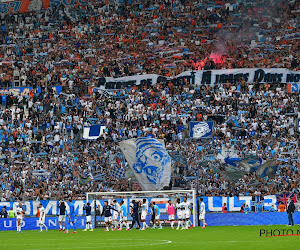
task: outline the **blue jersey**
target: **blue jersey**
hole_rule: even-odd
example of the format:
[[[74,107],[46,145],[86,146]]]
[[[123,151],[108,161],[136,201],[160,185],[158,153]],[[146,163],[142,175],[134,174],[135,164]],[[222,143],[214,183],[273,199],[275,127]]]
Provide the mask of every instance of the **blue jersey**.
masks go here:
[[[160,211],[158,206],[156,205],[154,205],[154,209],[155,215],[160,215]]]
[[[258,212],[262,212],[263,208],[263,206],[264,205],[260,204],[256,207],[258,208]]]
[[[125,205],[122,205],[121,208],[121,216],[126,217],[127,215],[127,209]]]
[[[86,205],[86,207],[85,205],[83,209],[86,211],[86,216],[90,216],[91,214],[91,206],[89,205]]]
[[[70,209],[70,214],[69,212],[70,216],[71,216],[75,214],[74,207],[74,205],[72,204],[69,205]]]

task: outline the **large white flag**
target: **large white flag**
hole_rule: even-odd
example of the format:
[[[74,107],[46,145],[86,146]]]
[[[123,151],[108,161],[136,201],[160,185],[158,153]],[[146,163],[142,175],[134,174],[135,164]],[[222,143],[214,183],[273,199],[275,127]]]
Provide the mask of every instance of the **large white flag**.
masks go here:
[[[151,191],[158,190],[162,190],[164,186],[168,186],[170,182],[171,174],[171,158],[165,148],[163,140],[159,140],[154,138],[148,137],[143,137],[141,138],[125,140],[119,143],[127,161],[135,175],[141,186],[143,190]]]

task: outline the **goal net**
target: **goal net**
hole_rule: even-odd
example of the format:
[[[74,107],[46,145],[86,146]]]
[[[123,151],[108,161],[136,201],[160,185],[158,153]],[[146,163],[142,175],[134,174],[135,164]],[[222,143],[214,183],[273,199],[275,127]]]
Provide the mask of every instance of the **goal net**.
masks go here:
[[[196,198],[196,194],[195,190],[169,190],[165,191],[144,191],[122,192],[90,192],[86,194],[86,201],[89,202],[92,208],[92,223],[95,228],[105,228],[105,223],[104,216],[101,216],[102,210],[103,212],[104,202],[107,201],[109,205],[112,205],[116,210],[120,210],[120,205],[121,201],[126,207],[127,215],[127,220],[130,225],[133,219],[131,214],[132,210],[132,201],[140,202],[142,203],[143,199],[146,199],[146,203],[149,208],[148,213],[146,217],[146,223],[150,226],[152,226],[154,218],[150,205],[154,203],[159,207],[160,215],[159,219],[162,226],[167,227],[171,225],[168,214],[168,202],[170,199],[175,208],[175,204],[179,198],[181,203],[182,203],[186,197],[188,204],[192,211],[189,218],[195,227],[198,220],[197,219]],[[178,217],[176,213],[174,221],[176,226],[178,222]],[[120,221],[120,216],[116,217],[116,213],[114,220]],[[141,219],[141,209],[139,209],[139,219]],[[114,199],[118,203],[116,204],[113,203]]]

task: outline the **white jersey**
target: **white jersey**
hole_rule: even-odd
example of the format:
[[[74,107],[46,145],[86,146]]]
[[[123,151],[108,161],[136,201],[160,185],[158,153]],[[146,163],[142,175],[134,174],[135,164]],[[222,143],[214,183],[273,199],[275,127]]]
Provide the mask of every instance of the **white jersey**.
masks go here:
[[[203,215],[206,213],[205,208],[205,204],[206,203],[202,202],[200,204],[200,214],[204,214]]]
[[[40,215],[39,220],[42,220],[40,221],[45,220],[45,210],[42,206],[40,209],[39,207]]]
[[[18,207],[16,210],[16,216],[17,214],[16,218],[18,219],[22,219],[22,208]]]
[[[182,211],[183,205],[182,203],[176,203],[176,210],[177,214],[182,214],[183,210]]]
[[[182,202],[184,209],[185,212],[188,212],[190,207],[190,203],[188,201],[186,202]]]
[[[120,207],[119,203],[115,203],[113,206],[113,208],[117,210],[118,211],[113,210],[113,214],[114,216],[118,215],[120,210],[121,210]]]
[[[147,214],[148,212],[148,206],[145,202],[145,204],[142,204],[141,207],[142,214]]]

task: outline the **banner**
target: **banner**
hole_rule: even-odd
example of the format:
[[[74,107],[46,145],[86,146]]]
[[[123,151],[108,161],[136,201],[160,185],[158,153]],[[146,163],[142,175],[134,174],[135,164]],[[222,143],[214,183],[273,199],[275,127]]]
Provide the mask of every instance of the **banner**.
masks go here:
[[[258,203],[258,197],[247,196],[243,196],[237,197],[238,196],[228,197],[213,196],[211,197],[201,196],[205,204],[206,212],[221,212],[223,204],[226,203],[229,212],[239,212],[242,205],[244,203],[250,207]],[[42,204],[45,209],[46,216],[53,215],[58,216],[59,212],[59,200],[52,201],[41,200],[43,201],[25,201],[23,207],[24,212],[25,210],[25,216],[36,216],[38,208],[39,203],[43,203]],[[148,204],[154,201],[159,206],[161,213],[167,213],[167,208],[168,200],[170,199],[174,201],[178,197],[175,193],[173,197],[169,197],[165,198],[161,197],[147,198]],[[277,199],[276,195],[268,195],[263,197],[261,201],[265,209],[265,210],[269,210],[273,204],[276,211],[277,207]],[[86,200],[75,200],[71,202],[74,206],[75,213],[78,217],[85,214],[83,208],[86,203]],[[0,212],[5,205],[8,212],[11,208],[15,211],[18,206],[19,202],[0,202]],[[116,199],[119,203],[122,199],[129,212],[129,204],[131,203],[132,199],[139,200],[137,197],[133,198]],[[96,200],[96,206],[100,206],[101,210],[104,204],[104,200]],[[68,202],[65,202],[66,206],[66,211],[69,212],[69,206]],[[95,203],[90,201],[93,212]],[[144,197],[140,197],[141,201]]]
[[[94,125],[92,126],[84,126],[83,131],[83,139],[90,140],[95,140],[100,137],[103,133],[106,127],[107,126],[98,125]]]
[[[280,83],[300,83],[300,71],[291,71],[287,69],[283,68],[239,68],[237,69],[213,70],[187,71],[180,74],[175,77],[174,84],[178,85],[189,83],[198,85],[205,84],[226,83],[227,81],[232,82],[237,82],[242,78],[248,83],[253,83],[257,82],[262,83],[271,83],[275,82]]]
[[[209,226],[231,226],[254,225],[284,225],[288,223],[288,218],[286,212],[275,212],[253,213],[247,213],[249,214],[241,213],[228,213],[224,214],[220,213],[210,213],[206,214],[206,220]],[[22,223],[22,230],[40,230],[38,222],[39,222],[38,218],[34,217],[26,217]],[[11,219],[0,219],[0,231],[16,230],[16,224],[17,222],[15,218]],[[46,217],[45,221],[45,225],[51,230],[59,229],[58,217]],[[85,229],[86,217],[84,216],[75,217],[75,224],[77,229]],[[300,224],[300,212],[294,212],[294,224]],[[162,223],[164,222],[169,223],[168,216],[167,214],[161,214],[160,219]],[[97,220],[101,221],[97,224],[101,224],[104,228],[104,219],[97,216]],[[151,215],[146,215],[146,223],[150,223]],[[128,216],[128,221],[132,220],[131,216]],[[175,218],[175,223],[177,223],[177,215]]]
[[[22,230],[40,230],[39,223],[39,218],[35,217],[25,217],[24,221],[22,223]],[[9,218],[5,219],[0,219],[0,231],[15,230],[16,230],[16,225],[17,221],[16,218]],[[58,218],[59,217],[46,217],[45,220],[45,225],[51,230],[55,229],[59,229]],[[75,220],[75,224],[77,229],[81,229],[85,228],[85,223],[86,217],[84,216],[80,216],[82,217],[76,217]]]
[[[167,79],[166,77],[155,74],[144,74],[146,75],[141,75],[127,76],[116,78],[111,77],[99,78],[99,82],[100,88],[105,89],[120,89],[123,87],[130,87],[138,85],[155,85]]]
[[[33,90],[33,87],[15,87],[11,88],[6,88],[0,89],[0,94],[5,95],[9,95],[11,94],[15,96],[21,94],[19,95],[27,96],[25,95],[30,95],[30,91]],[[60,94],[62,91],[62,86],[51,86],[55,94]],[[36,88],[38,93],[41,93],[41,89],[42,88],[38,87]]]
[[[13,14],[18,13],[31,12],[35,12],[44,10],[51,6],[52,7],[56,7],[60,6],[67,7],[76,5],[80,5],[84,4],[87,0],[31,0],[11,1],[7,0],[0,3],[0,13],[5,13],[3,14],[9,13]]]
[[[254,213],[251,212],[247,214],[243,213],[228,213],[224,214],[216,213],[211,213],[207,214],[205,219],[210,226],[232,226],[255,225],[284,225],[288,224],[288,217],[286,212],[272,212]],[[300,213],[295,211],[294,216],[294,221],[295,225],[300,223]],[[295,229],[296,233],[298,231]]]
[[[6,14],[9,13],[13,14],[17,13],[21,13],[35,11],[39,11],[47,9],[50,5],[50,0],[22,0],[20,1],[9,1],[1,2],[0,5],[0,13]]]
[[[260,197],[254,196],[256,197],[248,196],[242,196],[236,197],[238,196],[228,197],[221,197],[217,196],[211,197],[204,197],[206,196],[202,197],[205,204],[206,211],[211,212],[221,212],[222,210],[222,206],[223,206],[225,202],[229,213],[230,212],[239,212],[240,208],[243,204],[244,203],[250,207],[257,204],[259,200],[257,199]],[[265,210],[269,210],[273,204],[276,211],[277,207],[277,204],[276,195],[268,195],[263,197],[265,198],[261,201],[265,209]]]
[[[213,129],[214,125],[214,122],[213,121],[203,122],[195,121],[191,121],[190,124],[190,137],[196,139],[202,139],[211,138],[212,136]]]
[[[60,6],[67,7],[77,5],[81,5],[87,2],[86,0],[47,0],[50,2],[50,6],[52,7],[56,7]]]
[[[171,158],[167,152],[164,145],[163,140],[159,140],[154,138],[146,137],[141,137],[143,138],[125,140],[119,143],[125,157],[141,186],[143,190],[153,191],[154,190],[162,190],[164,186],[169,186],[170,181],[171,177]]]

